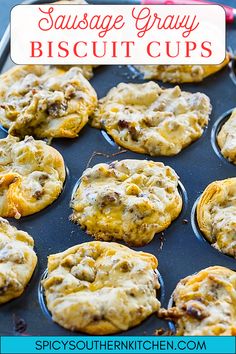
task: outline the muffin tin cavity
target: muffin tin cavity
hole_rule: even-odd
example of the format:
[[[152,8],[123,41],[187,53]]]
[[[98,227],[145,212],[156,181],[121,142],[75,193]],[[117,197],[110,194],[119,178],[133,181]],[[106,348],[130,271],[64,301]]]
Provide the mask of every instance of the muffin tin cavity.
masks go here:
[[[168,322],[168,326],[171,332],[174,334],[176,333],[176,327],[174,322],[170,320]],[[173,293],[172,293],[168,302],[167,309],[169,310],[171,308],[175,306],[174,300],[173,297]]]
[[[197,238],[200,242],[209,244],[215,251],[216,252],[220,254],[224,257],[224,256],[234,259],[234,257],[225,253],[224,253],[221,251],[212,246],[212,245],[207,239],[201,231],[198,224],[197,219],[197,206],[199,202],[201,196],[199,197],[198,197],[193,206],[191,212],[191,225],[194,233]]]
[[[184,186],[181,181],[178,181],[178,187],[177,185],[178,192],[182,200],[182,208],[178,216],[173,220],[172,220],[171,224],[167,227],[161,232],[157,232],[154,237],[154,238],[158,238],[158,236],[161,236],[164,231],[168,229],[172,224],[177,222],[180,220],[182,220],[187,211],[188,207],[188,195],[186,190]],[[79,187],[82,179],[82,174],[75,184],[72,190],[71,199],[71,205],[70,205],[72,209],[72,202]],[[103,163],[110,164],[114,162],[114,161],[110,160],[108,161],[107,161]],[[153,242],[153,238],[151,241],[150,241],[146,243],[151,243]],[[120,240],[116,242],[122,242],[122,240]],[[116,241],[116,239],[112,240],[115,241]],[[94,196],[95,198],[97,197],[95,196]]]
[[[46,269],[43,273],[40,279],[40,281],[38,285],[38,300],[42,311],[47,318],[51,320],[51,314],[47,307],[46,302],[45,296],[44,294],[44,290],[41,282],[45,279],[47,278],[48,273],[48,269]]]
[[[49,311],[47,307],[44,289],[42,285],[42,281],[46,279],[48,275],[48,269],[47,269],[43,272],[38,285],[38,301],[41,309],[46,318],[47,318],[50,320],[52,320],[52,316],[50,311]],[[161,304],[164,303],[165,297],[165,286],[164,281],[162,276],[158,270],[155,270],[155,273],[158,278],[159,284],[160,284],[160,288],[157,291],[157,298],[160,302]]]
[[[222,127],[230,117],[234,109],[234,108],[231,109],[222,114],[214,124],[212,128],[211,135],[211,142],[213,149],[216,154],[222,161],[227,162],[231,164],[234,164],[231,162],[222,155],[220,148],[217,141],[217,136],[219,133]]]
[[[114,139],[104,130],[101,130],[101,133],[104,139],[113,147],[117,147],[119,146],[115,143]]]
[[[8,129],[3,127],[0,123],[0,128],[4,133],[8,134]]]

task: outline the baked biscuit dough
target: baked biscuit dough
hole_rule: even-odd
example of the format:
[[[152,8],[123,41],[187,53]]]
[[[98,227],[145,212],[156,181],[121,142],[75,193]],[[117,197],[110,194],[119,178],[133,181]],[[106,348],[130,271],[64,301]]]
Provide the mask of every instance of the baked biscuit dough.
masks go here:
[[[82,228],[85,228],[87,233],[98,239],[109,241],[113,239],[123,240],[130,245],[137,246],[141,246],[146,244],[152,240],[155,234],[166,229],[179,214],[182,208],[182,199],[178,191],[178,177],[174,170],[160,162],[156,162],[143,160],[124,160],[122,161],[116,161],[109,164],[104,163],[96,165],[92,168],[89,168],[83,173],[79,187],[75,192],[71,204],[73,209],[73,213],[71,217],[72,221],[80,224]]]
[[[26,137],[24,141],[19,141],[17,137],[10,136],[0,140],[0,216],[17,218],[35,213],[43,209],[54,201],[58,197],[62,190],[65,177],[65,168],[63,159],[59,152],[42,141],[35,140],[31,137]]]
[[[85,78],[89,80],[90,79],[93,77],[94,73],[93,74],[93,69],[99,66],[100,65],[56,65],[57,69],[58,68],[66,71],[69,70],[74,67],[77,68],[81,69],[82,73]]]
[[[164,82],[179,83],[186,83],[199,82],[211,75],[217,72],[227,65],[230,60],[230,56],[227,52],[225,59],[221,64],[217,65],[139,65],[135,66],[140,72],[144,74],[144,79],[155,79],[160,80]]]
[[[99,100],[98,106],[91,118],[91,125],[96,128],[105,129],[112,137],[116,143],[126,148],[139,153],[145,153],[152,156],[165,155],[173,155],[177,154],[185,147],[201,136],[204,128],[207,124],[209,115],[211,111],[211,106],[209,98],[205,94],[199,93],[190,93],[181,91],[179,87],[164,89],[154,82],[151,81],[143,84],[121,83],[116,87],[112,88],[105,97]]]
[[[125,246],[113,243],[95,241],[74,246],[63,252],[48,256],[48,277],[43,281],[48,309],[52,315],[53,320],[65,328],[75,331],[79,331],[94,335],[103,335],[115,333],[126,330],[139,324],[150,315],[159,309],[160,304],[156,297],[156,291],[160,286],[155,270],[158,263],[156,257],[150,254],[134,251]]]
[[[38,138],[59,138],[63,137],[72,138],[76,137],[80,131],[88,121],[88,117],[93,111],[97,103],[96,93],[90,84],[83,76],[80,69],[75,67],[67,71],[54,67],[39,65],[25,65],[14,67],[0,76],[0,122],[5,128],[9,128],[9,134],[21,137],[28,135],[32,135]]]
[[[160,315],[171,319],[176,323],[176,335],[197,336],[202,335],[207,336],[236,335],[236,272],[224,267],[218,266],[214,266],[202,270],[198,273],[187,277],[183,279],[178,283],[173,295],[174,306],[168,310],[161,310]]]
[[[232,256],[236,258],[236,182],[236,178],[230,178],[224,180],[216,181],[207,186],[202,195],[197,206],[197,220],[200,229],[208,240],[215,248],[224,253]]]
[[[217,136],[217,142],[221,151],[222,155],[231,162],[235,163],[236,165],[236,110],[235,108],[230,117],[222,127],[218,135]]]
[[[32,275],[37,263],[37,257],[33,249],[34,242],[31,236],[26,232],[18,230],[9,224],[7,220],[0,218],[0,304],[4,303],[14,298],[18,297],[22,294]]]

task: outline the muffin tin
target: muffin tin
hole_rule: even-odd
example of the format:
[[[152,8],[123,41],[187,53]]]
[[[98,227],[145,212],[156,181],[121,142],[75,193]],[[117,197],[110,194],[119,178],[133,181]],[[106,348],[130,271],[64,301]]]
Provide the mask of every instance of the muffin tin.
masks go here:
[[[69,218],[72,211],[69,206],[72,193],[75,186],[86,167],[102,162],[125,159],[148,159],[161,162],[172,167],[177,172],[184,187],[180,188],[183,195],[183,209],[180,215],[167,230],[155,236],[151,243],[143,247],[134,249],[151,253],[158,257],[161,286],[161,290],[157,295],[162,302],[162,307],[167,307],[174,289],[179,280],[206,267],[214,265],[220,265],[236,269],[236,260],[215,250],[204,238],[198,229],[195,219],[194,203],[208,184],[215,180],[236,176],[236,166],[228,162],[220,153],[215,142],[215,134],[221,121],[217,121],[222,117],[227,118],[229,114],[229,110],[236,106],[236,86],[232,78],[232,70],[227,67],[198,84],[181,84],[181,89],[192,92],[199,91],[205,93],[210,97],[213,108],[209,124],[201,138],[174,157],[152,157],[127,151],[123,152],[106,134],[87,125],[77,139],[53,139],[52,144],[63,156],[68,169],[66,181],[63,191],[57,200],[51,205],[35,215],[25,217],[19,220],[9,220],[12,224],[33,236],[38,257],[38,264],[31,280],[22,296],[1,306],[0,335],[74,335],[53,322],[45,306],[43,292],[39,282],[46,275],[47,255],[62,251],[76,244],[93,240],[79,226],[72,223]],[[91,82],[98,94],[99,98],[105,96],[109,89],[121,82],[129,82],[140,83],[144,81],[141,75],[136,74],[127,66],[104,66],[97,68]],[[158,319],[154,314],[140,325],[120,334],[123,335],[153,335],[156,330],[161,328],[168,329],[168,322]],[[10,59],[9,50],[9,40],[6,35],[0,46],[0,70],[4,71],[13,65]],[[236,49],[236,28],[232,25],[227,27],[227,45]],[[220,1],[228,5],[234,5],[234,0]],[[0,138],[4,138],[6,134],[5,130],[0,130]],[[174,85],[159,83],[166,88]],[[34,3],[42,3],[47,1],[35,1]]]
[[[230,117],[234,109],[230,109],[222,114],[217,120],[214,124],[212,128],[211,135],[211,141],[213,149],[218,156],[220,158],[229,162],[229,163],[233,163],[232,162],[226,159],[222,154],[219,146],[217,141],[217,137],[220,131],[223,126],[227,121]]]

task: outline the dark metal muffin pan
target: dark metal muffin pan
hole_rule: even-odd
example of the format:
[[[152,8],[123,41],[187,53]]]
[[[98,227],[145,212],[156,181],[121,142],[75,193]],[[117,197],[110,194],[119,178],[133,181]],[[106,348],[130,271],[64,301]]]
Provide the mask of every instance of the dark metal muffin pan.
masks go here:
[[[71,210],[69,205],[73,189],[89,161],[91,166],[97,163],[131,158],[136,159],[148,159],[161,162],[174,168],[178,174],[187,192],[182,213],[164,233],[158,234],[147,246],[135,249],[152,253],[158,258],[159,264],[158,269],[163,280],[162,289],[158,295],[162,300],[162,306],[167,307],[171,295],[178,281],[182,278],[208,266],[219,265],[235,269],[236,260],[215,250],[209,243],[196,236],[191,221],[191,214],[194,203],[208,184],[212,181],[231,177],[236,175],[236,166],[230,163],[214,151],[211,141],[212,128],[217,120],[230,109],[236,106],[236,87],[230,76],[231,69],[227,67],[219,72],[207,78],[203,82],[196,84],[180,84],[182,90],[193,92],[199,91],[205,93],[210,97],[213,108],[208,127],[201,138],[174,157],[155,157],[134,153],[130,151],[116,155],[121,149],[115,144],[111,144],[104,138],[104,134],[99,130],[94,129],[87,125],[77,139],[56,139],[52,141],[52,146],[59,150],[63,156],[68,170],[66,182],[63,192],[53,204],[36,214],[16,220],[8,220],[14,225],[32,235],[35,241],[35,247],[38,257],[38,264],[31,280],[22,296],[1,306],[0,335],[71,335],[75,334],[52,322],[50,315],[43,306],[40,282],[47,266],[47,256],[64,250],[74,245],[94,240],[69,220]],[[121,82],[129,82],[140,83],[144,81],[141,75],[135,75],[127,66],[103,66],[96,69],[95,74],[91,82],[100,97],[105,96],[109,89]],[[168,322],[158,319],[156,315],[152,315],[140,325],[120,334],[123,335],[153,335],[156,329],[164,328],[168,329]],[[0,47],[0,68],[2,72],[13,65],[9,56],[9,39],[6,35]],[[227,27],[227,45],[236,50],[236,28],[232,25]],[[6,137],[7,133],[0,129],[0,138]],[[233,6],[234,0],[220,2]],[[164,87],[172,87],[173,85],[159,83]]]
[[[233,108],[225,112],[217,119],[212,128],[211,135],[211,141],[213,149],[218,156],[218,157],[224,161],[228,161],[229,163],[233,163],[232,162],[225,158],[222,154],[220,150],[220,148],[217,141],[217,137],[220,131],[223,126],[227,121],[230,117],[233,111]]]

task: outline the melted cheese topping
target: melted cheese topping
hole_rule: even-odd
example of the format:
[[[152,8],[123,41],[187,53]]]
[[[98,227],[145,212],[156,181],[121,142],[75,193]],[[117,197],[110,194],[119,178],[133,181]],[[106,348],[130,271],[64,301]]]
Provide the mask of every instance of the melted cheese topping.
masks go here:
[[[141,153],[146,153],[152,156],[163,155],[174,155],[178,153],[185,147],[202,135],[203,129],[207,124],[209,115],[211,111],[211,105],[208,97],[201,93],[193,93],[182,92],[178,86],[168,89],[162,89],[154,81],[142,84],[130,84],[122,83],[110,90],[106,97],[99,100],[99,104],[91,119],[92,126],[100,129],[105,128],[106,130],[118,144],[133,151]]]
[[[24,141],[19,141],[19,139],[9,135],[7,138],[0,140],[0,216],[19,218],[26,215],[32,214],[41,210],[53,202],[59,195],[62,189],[65,178],[65,168],[63,159],[59,152],[42,141],[37,141],[30,137],[26,137]]]
[[[160,287],[155,270],[157,266],[157,259],[151,254],[134,251],[124,246],[118,244],[95,241],[75,246],[61,253],[49,256],[48,263],[48,274],[47,279],[43,281],[48,308],[51,312],[54,321],[68,329],[98,335],[114,333],[125,330],[138,324],[160,308],[160,304],[156,297],[156,290]]]
[[[230,269],[219,266],[214,266],[202,270],[198,273],[187,277],[179,282],[174,292],[173,297],[175,307],[168,310],[165,315],[174,320],[176,325],[177,335],[186,335],[196,336],[203,335],[205,336],[236,335],[236,272],[230,270]]]
[[[0,218],[0,304],[4,303],[19,296],[23,293],[25,287],[29,281],[35,268],[37,261],[37,256],[33,250],[34,242],[32,238],[28,233],[18,230],[9,224],[7,220]]]
[[[235,108],[230,117],[222,127],[217,137],[217,141],[221,151],[222,155],[230,161],[236,164],[236,110]]]
[[[139,65],[135,66],[140,72],[144,74],[144,79],[155,79],[160,80],[164,82],[179,83],[183,83],[200,82],[205,78],[217,72],[227,65],[230,60],[230,56],[227,52],[225,59],[221,64],[217,65]]]
[[[73,211],[72,220],[80,224],[86,231],[97,239],[107,240],[116,239],[123,240],[131,245],[140,246],[145,244],[151,241],[156,233],[162,231],[169,226],[172,221],[179,215],[182,207],[182,200],[178,190],[178,177],[173,169],[161,163],[150,161],[128,160],[114,162],[108,165],[104,163],[85,170],[81,179],[81,182],[73,197],[72,204]]]
[[[226,254],[230,255],[236,258],[236,182],[236,178],[229,178],[229,179],[213,182],[206,188],[201,197],[197,209],[197,218],[199,226],[201,230],[214,247]]]
[[[14,67],[0,77],[0,122],[4,127],[9,128],[9,134],[23,137],[27,135],[33,135],[39,138],[65,137],[72,138],[77,136],[79,132],[88,121],[88,117],[93,111],[97,103],[97,99],[95,91],[82,74],[80,69],[75,67],[66,72],[58,68],[40,65],[27,65]]]

